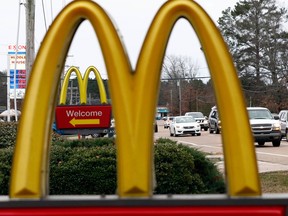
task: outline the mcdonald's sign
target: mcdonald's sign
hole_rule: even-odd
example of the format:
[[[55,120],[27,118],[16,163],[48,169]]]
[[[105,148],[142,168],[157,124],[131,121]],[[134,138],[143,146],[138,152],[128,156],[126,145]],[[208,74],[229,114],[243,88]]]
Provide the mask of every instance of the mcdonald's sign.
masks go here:
[[[218,29],[208,15],[196,2],[187,0],[169,0],[159,10],[155,16],[145,38],[135,70],[132,69],[116,30],[106,13],[96,2],[84,0],[77,0],[67,5],[53,22],[42,43],[33,66],[18,130],[17,140],[14,155],[9,196],[11,200],[0,201],[1,208],[0,213],[11,213],[19,215],[29,212],[30,216],[44,211],[46,215],[134,215],[212,215],[287,215],[287,197],[266,197],[261,194],[256,157],[245,104],[239,81],[232,60],[225,43]],[[174,25],[179,18],[184,18],[188,20],[198,36],[204,51],[213,82],[223,130],[222,137],[224,152],[227,187],[228,194],[223,196],[153,196],[153,130],[152,125],[155,115],[155,109],[158,95],[162,62],[168,40]],[[49,135],[56,103],[56,94],[65,58],[74,35],[81,22],[86,19],[91,23],[98,37],[107,68],[109,87],[113,104],[113,109],[117,130],[117,151],[118,195],[110,197],[83,198],[59,197],[54,198],[48,196]],[[230,121],[234,121],[234,128],[229,127]],[[143,121],[142,115],[147,116]]]
[[[56,118],[57,128],[60,129],[66,129],[85,128],[83,129],[90,128],[109,128],[110,126],[111,114],[111,106],[58,106],[56,109]]]
[[[100,74],[96,67],[92,66],[88,67],[85,72],[83,79],[81,73],[77,67],[71,66],[67,71],[64,77],[60,95],[60,100],[59,104],[62,105],[66,104],[67,88],[68,90],[69,79],[72,73],[75,72],[79,86],[80,98],[80,104],[87,104],[87,89],[89,76],[91,72],[93,72],[95,76],[98,86],[100,94],[100,98],[101,104],[107,104],[107,96],[104,84]]]
[[[94,129],[101,128],[105,130],[109,129],[110,125],[111,113],[111,105],[107,105],[107,96],[104,84],[100,74],[98,70],[93,66],[88,67],[84,74],[83,79],[80,72],[77,68],[73,66],[68,69],[64,77],[63,84],[61,89],[59,106],[56,107],[56,123],[58,129],[64,129],[69,134],[75,134],[83,132],[83,133],[87,134],[88,130],[78,130],[81,129],[87,129],[89,128]],[[73,72],[75,71],[79,86],[80,98],[80,105],[76,106],[64,106],[66,102],[67,91],[70,77]],[[92,105],[87,106],[87,92],[88,80],[90,72],[93,72],[96,78],[96,81],[98,85],[100,96],[100,100],[102,105]],[[102,134],[104,131],[98,129],[97,132]],[[94,133],[90,130],[90,134]]]

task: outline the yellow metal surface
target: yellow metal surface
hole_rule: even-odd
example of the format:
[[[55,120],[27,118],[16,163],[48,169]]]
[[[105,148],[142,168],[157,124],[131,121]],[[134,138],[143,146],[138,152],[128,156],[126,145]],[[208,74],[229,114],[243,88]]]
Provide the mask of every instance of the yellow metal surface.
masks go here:
[[[75,72],[79,86],[80,102],[82,104],[86,104],[87,102],[87,88],[89,75],[92,71],[95,75],[98,86],[100,95],[100,102],[103,104],[107,104],[107,96],[104,84],[100,74],[96,67],[92,66],[88,67],[85,72],[83,78],[78,68],[73,66],[68,69],[66,73],[63,81],[63,85],[61,89],[60,97],[60,101],[59,104],[62,105],[66,104],[67,91],[69,83],[69,79],[72,73]]]
[[[134,73],[113,24],[103,9],[91,1],[79,0],[71,3],[60,13],[53,23],[43,41],[32,70],[25,99],[17,140],[13,164],[10,194],[11,198],[39,198],[47,195],[47,174],[49,146],[49,138],[55,105],[56,92],[65,58],[74,34],[81,22],[86,19],[90,21],[98,36],[108,72],[109,85],[117,131],[117,151],[118,193],[120,197],[147,197],[152,195],[153,133],[152,125],[154,120],[163,58],[170,33],[175,23],[179,18],[184,17],[191,23],[201,42],[211,73],[214,85],[218,108],[221,116],[223,131],[222,136],[225,156],[226,174],[228,185],[228,196],[252,196],[261,195],[255,152],[245,104],[237,75],[230,54],[216,26],[202,8],[196,2],[187,0],[169,1],[163,5],[155,17],[146,37]],[[233,127],[230,126],[233,121]]]

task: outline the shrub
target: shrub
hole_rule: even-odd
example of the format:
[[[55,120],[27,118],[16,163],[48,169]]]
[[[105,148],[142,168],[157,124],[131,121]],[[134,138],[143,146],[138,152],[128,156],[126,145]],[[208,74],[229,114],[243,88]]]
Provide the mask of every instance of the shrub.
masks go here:
[[[116,148],[112,145],[106,145],[108,146],[94,147],[90,148],[84,147],[80,147],[74,148],[58,146],[53,146],[51,150],[50,169],[50,194],[115,194],[116,188]]]
[[[98,139],[69,140],[53,142],[51,146],[50,159],[50,165],[49,186],[51,195],[64,195],[105,194],[116,194],[117,185],[116,164],[116,147],[114,143],[114,138],[96,138]],[[196,150],[180,144],[168,139],[158,139],[155,144],[155,172],[157,185],[154,192],[156,194],[189,194],[212,193],[221,193],[225,192],[225,187],[223,177],[212,162],[206,158],[204,154]],[[13,147],[0,149],[0,158],[1,162],[0,167],[0,191],[2,195],[8,194],[8,189],[13,152]]]
[[[195,168],[195,172],[198,173],[202,180],[204,184],[207,191],[203,191],[203,193],[224,193],[226,192],[226,188],[223,175],[217,168],[215,164],[211,160],[207,159],[205,154],[202,152],[194,148],[192,148],[185,146],[185,148],[189,153],[190,151],[190,155],[193,155],[194,159]]]
[[[13,155],[13,147],[9,147],[1,149],[0,150],[0,189],[0,194],[3,195],[7,195],[9,190],[9,185],[11,172],[11,168]]]
[[[10,146],[14,146],[16,142],[17,132],[18,122],[0,122],[0,148],[5,148]],[[52,131],[51,138],[52,142],[62,142],[66,139],[62,136]]]
[[[197,150],[181,144],[176,144],[176,142],[168,139],[160,139],[156,141],[155,150],[155,165],[157,186],[155,190],[155,194],[183,194],[218,193],[225,193],[225,187],[224,178],[217,168],[214,163],[205,157],[205,154]]]
[[[201,193],[204,189],[204,185],[201,180],[200,176],[196,173],[192,173],[195,169],[194,164],[194,158],[189,155],[187,151],[179,146],[171,143],[163,143],[155,145],[155,166],[157,186],[154,193],[161,194],[187,194],[192,192],[197,193]]]
[[[14,146],[15,144],[17,132],[17,128],[18,124],[17,122],[0,122],[0,148],[5,148],[10,146]]]
[[[64,140],[58,140],[52,143],[54,145],[65,147],[75,148],[80,147],[93,148],[91,147],[101,146],[114,145],[115,140],[112,138],[102,137],[104,138],[86,139],[82,139]]]

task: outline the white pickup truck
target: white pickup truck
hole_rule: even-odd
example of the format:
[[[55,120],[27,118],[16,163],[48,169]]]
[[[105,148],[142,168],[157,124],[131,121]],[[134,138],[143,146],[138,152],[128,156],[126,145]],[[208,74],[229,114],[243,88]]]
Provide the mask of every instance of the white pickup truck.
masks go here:
[[[274,118],[269,110],[269,109],[262,107],[248,107],[247,110],[249,115],[250,123],[251,128],[254,136],[255,142],[259,143],[257,144],[261,146],[262,146],[267,142],[272,142],[273,146],[275,147],[279,147],[281,143],[282,136],[281,133],[281,129],[280,125],[279,116],[274,116]]]

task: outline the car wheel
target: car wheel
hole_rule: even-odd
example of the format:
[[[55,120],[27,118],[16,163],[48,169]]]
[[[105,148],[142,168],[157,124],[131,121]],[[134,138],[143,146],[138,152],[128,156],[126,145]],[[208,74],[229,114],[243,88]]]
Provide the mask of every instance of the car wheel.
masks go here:
[[[171,138],[173,135],[173,134],[169,128],[170,136]]]
[[[286,140],[288,143],[288,130],[286,128]]]
[[[159,126],[155,125],[155,129],[154,132],[157,133],[158,131],[158,127]]]
[[[177,137],[176,130],[174,128],[174,137]]]
[[[217,125],[216,127],[215,125],[216,129],[216,134],[220,134],[220,130]]]
[[[107,133],[101,133],[97,134],[91,134],[92,137],[104,137],[106,134]],[[94,136],[92,136],[92,135],[93,135]]]
[[[209,128],[204,128],[204,131],[207,131],[208,129]]]
[[[197,136],[201,136],[201,133],[198,133]]]
[[[209,127],[209,133],[212,134],[214,132],[212,128],[211,130],[211,125],[209,125],[208,129]]]
[[[259,141],[258,144],[260,146],[262,146],[266,143],[263,141]]]
[[[100,137],[100,134],[91,134],[91,137],[94,138]]]
[[[274,148],[275,147],[279,147],[281,143],[281,140],[276,140],[272,142]]]

